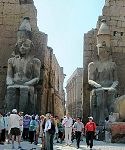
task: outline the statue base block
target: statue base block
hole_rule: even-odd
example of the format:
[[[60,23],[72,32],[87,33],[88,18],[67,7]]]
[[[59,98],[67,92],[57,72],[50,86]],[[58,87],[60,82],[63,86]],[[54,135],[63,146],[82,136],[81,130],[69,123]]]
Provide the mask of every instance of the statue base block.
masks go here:
[[[111,142],[114,143],[125,143],[125,122],[115,122],[111,124],[111,134],[112,132],[111,137]]]

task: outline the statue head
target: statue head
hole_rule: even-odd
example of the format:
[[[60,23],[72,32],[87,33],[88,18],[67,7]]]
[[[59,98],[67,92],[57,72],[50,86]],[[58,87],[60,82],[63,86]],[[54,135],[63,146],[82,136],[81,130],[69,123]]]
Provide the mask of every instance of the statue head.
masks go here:
[[[104,60],[109,59],[111,53],[110,48],[110,38],[111,38],[109,26],[107,24],[105,19],[102,19],[101,22],[100,28],[99,28],[97,36],[97,47],[99,59]]]
[[[108,59],[109,59],[110,55],[110,48],[105,45],[105,42],[103,46],[103,44],[98,44],[97,47],[99,59],[103,60]]]
[[[20,26],[19,27],[17,34],[17,41],[13,55],[19,55],[23,56],[28,54],[32,51],[30,50],[33,50],[34,46],[31,40],[32,36],[32,34],[30,22],[30,18],[28,17],[24,17],[22,22]],[[32,54],[34,54],[33,52]]]
[[[31,40],[28,39],[24,40],[21,39],[17,41],[16,48],[16,55],[25,56],[29,55],[32,51],[33,49],[34,51],[34,46]]]
[[[32,35],[32,34],[30,22],[30,18],[28,17],[24,17],[22,22],[20,26],[19,27],[17,34],[17,40],[22,39],[30,39],[31,41]]]
[[[100,28],[98,29],[97,38],[97,44],[102,44],[103,46],[104,42],[105,40],[105,45],[108,47],[110,47],[111,38],[109,26],[107,24],[105,19],[102,19],[101,22]]]

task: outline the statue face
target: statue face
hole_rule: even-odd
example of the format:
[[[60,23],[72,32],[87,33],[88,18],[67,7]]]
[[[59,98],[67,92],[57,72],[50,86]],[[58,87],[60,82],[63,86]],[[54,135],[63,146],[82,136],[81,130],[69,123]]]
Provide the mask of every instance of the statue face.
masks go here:
[[[105,46],[102,46],[98,47],[98,54],[100,59],[110,58],[109,57],[109,52],[108,52],[106,47]]]
[[[26,40],[21,42],[20,40],[18,43],[19,47],[19,51],[21,55],[25,55],[29,54],[29,53],[31,49],[31,41],[30,40]]]

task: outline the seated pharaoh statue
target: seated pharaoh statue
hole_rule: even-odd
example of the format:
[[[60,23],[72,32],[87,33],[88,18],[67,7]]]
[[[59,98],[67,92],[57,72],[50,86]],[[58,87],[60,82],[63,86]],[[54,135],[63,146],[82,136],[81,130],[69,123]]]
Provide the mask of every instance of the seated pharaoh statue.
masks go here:
[[[113,63],[111,56],[110,43],[110,34],[109,29],[105,21],[106,20],[103,20],[97,35],[97,46],[98,60],[89,63],[88,68],[88,82],[91,86],[92,87],[92,91],[90,93],[90,106],[91,114],[94,118],[96,122],[100,125],[102,125],[103,124],[106,117],[108,117],[111,112],[114,112],[114,104],[116,96],[116,88],[118,84],[117,77],[116,65],[114,61]]]
[[[33,43],[29,38],[30,32],[32,31],[28,30],[30,26],[28,22],[29,20],[28,16],[27,18],[24,18],[23,22],[21,25],[18,35],[18,40],[17,40],[15,56],[12,57],[8,59],[8,66],[6,82],[7,86],[7,92],[6,99],[7,107],[7,111],[11,111],[14,107],[15,108],[26,113],[31,112],[29,113],[34,113],[36,108],[36,104],[37,92],[35,88],[35,85],[37,85],[39,81],[40,75],[40,71],[41,63],[39,59],[35,58],[32,52],[33,50],[34,52],[34,47]],[[24,28],[23,26],[24,24]],[[22,28],[22,32],[21,30]]]

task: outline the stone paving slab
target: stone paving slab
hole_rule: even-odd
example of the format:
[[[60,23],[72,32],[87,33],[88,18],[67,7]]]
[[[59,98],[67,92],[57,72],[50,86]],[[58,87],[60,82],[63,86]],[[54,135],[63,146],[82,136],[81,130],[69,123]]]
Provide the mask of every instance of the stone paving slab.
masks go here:
[[[93,150],[125,150],[125,144],[121,144],[111,143],[107,143],[100,141],[94,141],[94,143]],[[71,146],[65,146],[65,143],[61,144],[63,145],[59,144],[54,145],[54,150],[77,150],[75,141],[74,141]],[[91,148],[87,148],[85,140],[85,139],[84,137],[83,141],[81,141],[79,150],[88,150]]]
[[[100,141],[94,141],[94,145],[93,150],[125,150],[125,144],[107,143]],[[77,150],[76,145],[75,139],[71,146],[65,146],[65,142],[61,143],[63,144],[58,143],[57,144],[55,140],[54,142],[54,150]],[[26,141],[22,142],[21,141],[21,145],[23,149],[21,150],[41,150],[41,146],[43,145],[39,144],[37,145],[31,144],[28,142],[24,142]],[[0,150],[12,150],[11,148],[11,144],[6,144],[5,142],[5,145],[0,145]],[[81,144],[79,150],[88,150],[90,149],[86,147],[85,139],[84,138],[82,142],[81,140]],[[17,142],[15,142],[15,147],[16,149],[14,150],[19,150],[17,149],[18,145]]]

